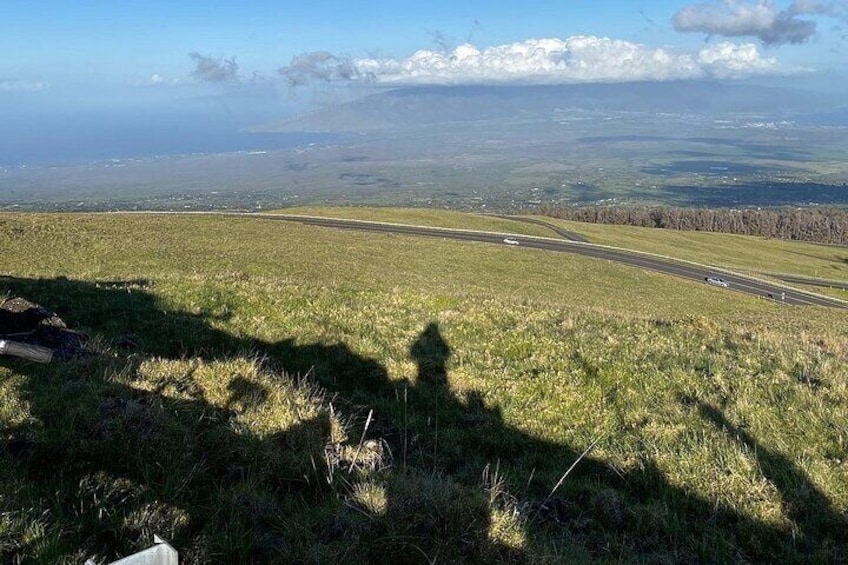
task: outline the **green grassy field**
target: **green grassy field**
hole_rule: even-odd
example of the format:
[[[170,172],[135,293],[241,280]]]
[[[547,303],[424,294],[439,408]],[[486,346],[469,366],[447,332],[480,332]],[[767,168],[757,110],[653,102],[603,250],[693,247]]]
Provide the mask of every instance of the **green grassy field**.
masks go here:
[[[552,223],[585,236],[591,242],[660,254],[671,257],[682,258],[706,264],[729,267],[749,272],[784,274],[795,274],[818,278],[848,281],[848,249],[843,247],[819,245],[800,242],[767,239],[759,237],[716,233],[691,232],[624,226],[609,226],[548,219]]]
[[[800,288],[813,292],[829,296],[848,302],[848,290],[844,290],[839,288],[832,288],[808,285],[794,285]]]
[[[548,237],[557,235],[548,228],[518,221],[479,214],[474,214],[445,210],[437,210],[422,208],[396,208],[351,206],[349,207],[298,207],[281,209],[276,211],[283,214],[312,215],[323,217],[339,218],[409,224],[456,229],[463,229]]]
[[[91,334],[96,355],[43,367],[0,357],[0,562],[78,563],[92,556],[103,562],[150,545],[153,532],[170,540],[187,563],[321,562],[326,563],[837,561],[845,556],[848,499],[848,341],[843,312],[812,308],[789,308],[711,287],[590,259],[501,246],[341,231],[249,218],[121,215],[0,215],[0,295],[21,295],[56,311],[72,327]]]
[[[832,280],[848,280],[848,250],[839,247],[719,233],[686,232],[627,226],[599,225],[534,216],[526,217],[547,222],[583,236],[593,243],[646,252],[756,274],[793,274]],[[316,208],[284,208],[280,213],[287,213],[424,225],[451,228],[460,228],[550,237],[556,237],[555,233],[545,227],[481,215],[422,209],[410,209],[359,207]]]

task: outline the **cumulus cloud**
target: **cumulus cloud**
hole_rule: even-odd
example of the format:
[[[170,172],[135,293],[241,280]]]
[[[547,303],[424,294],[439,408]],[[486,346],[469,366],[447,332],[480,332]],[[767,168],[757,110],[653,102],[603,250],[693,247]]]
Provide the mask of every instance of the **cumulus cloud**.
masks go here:
[[[0,79],[0,92],[33,92],[45,90],[48,86],[47,83],[38,81],[24,81],[16,80]]]
[[[767,45],[796,44],[804,43],[816,33],[816,22],[804,16],[823,16],[843,18],[848,14],[848,0],[825,1],[817,0],[795,0],[784,10],[779,9],[773,0],[758,0],[754,2],[739,0],[724,0],[716,2],[693,4],[682,9],[673,16],[675,30],[682,32],[700,32],[709,36],[716,35],[728,37],[756,37]]]
[[[347,79],[368,81],[382,85],[459,85],[482,84],[557,84],[605,82],[653,81],[706,78],[735,78],[776,71],[779,66],[774,58],[763,57],[756,45],[727,43],[710,45],[694,53],[682,53],[660,48],[652,48],[632,42],[592,36],[575,36],[565,39],[552,38],[531,40],[481,49],[467,43],[448,51],[421,50],[406,59],[384,58],[366,58],[349,61]]]
[[[238,73],[239,68],[235,58],[228,59],[211,57],[192,51],[189,55],[195,66],[191,74],[193,78],[201,82],[222,84],[239,82],[240,78]]]
[[[295,56],[288,65],[278,69],[278,73],[285,79],[289,87],[293,89],[310,84],[362,80],[367,80],[369,77],[361,72],[350,58],[337,56],[326,51],[316,51]]]

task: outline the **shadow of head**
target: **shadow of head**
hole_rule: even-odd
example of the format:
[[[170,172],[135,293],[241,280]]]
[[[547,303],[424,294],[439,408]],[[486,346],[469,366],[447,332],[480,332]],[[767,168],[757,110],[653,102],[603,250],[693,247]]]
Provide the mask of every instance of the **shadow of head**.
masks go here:
[[[447,375],[447,364],[452,350],[441,333],[437,322],[429,323],[409,349],[409,354],[418,366],[417,383],[422,386],[448,387]]]

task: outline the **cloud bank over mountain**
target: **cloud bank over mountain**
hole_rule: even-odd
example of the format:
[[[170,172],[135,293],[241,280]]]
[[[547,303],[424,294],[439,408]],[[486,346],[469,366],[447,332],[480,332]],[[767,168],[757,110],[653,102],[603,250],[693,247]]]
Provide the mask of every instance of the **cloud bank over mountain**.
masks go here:
[[[602,37],[581,35],[562,39],[557,38],[535,39],[484,48],[465,43],[449,51],[423,49],[406,58],[371,58],[345,59],[323,52],[300,55],[279,71],[294,87],[313,80],[328,82],[340,81],[365,82],[386,86],[441,85],[571,84],[601,82],[658,81],[713,78],[738,78],[779,71],[777,59],[763,56],[756,45],[724,42],[705,46],[696,52],[682,52]]]

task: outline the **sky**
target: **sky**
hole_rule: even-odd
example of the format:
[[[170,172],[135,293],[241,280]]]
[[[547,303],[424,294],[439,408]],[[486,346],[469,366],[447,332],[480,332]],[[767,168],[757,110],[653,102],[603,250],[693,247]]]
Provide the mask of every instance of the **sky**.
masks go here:
[[[848,91],[848,0],[704,0],[700,1],[500,0],[364,0],[313,0],[297,2],[283,0],[3,0],[0,17],[0,174],[4,164],[76,162],[107,157],[259,149],[293,141],[242,135],[252,127],[387,88],[441,85],[521,85],[680,80],[718,81],[739,80],[840,92]]]
[[[209,86],[283,88],[291,90],[328,81],[366,85],[562,83],[696,78],[705,80],[796,75],[826,77],[848,70],[848,0],[818,0],[596,1],[577,0],[465,1],[430,0],[426,2],[314,0],[299,2],[272,0],[242,0],[238,1],[112,0],[5,0],[0,21],[0,104],[4,94],[57,90],[105,104],[117,89],[140,89],[139,97],[157,98],[149,91]]]

